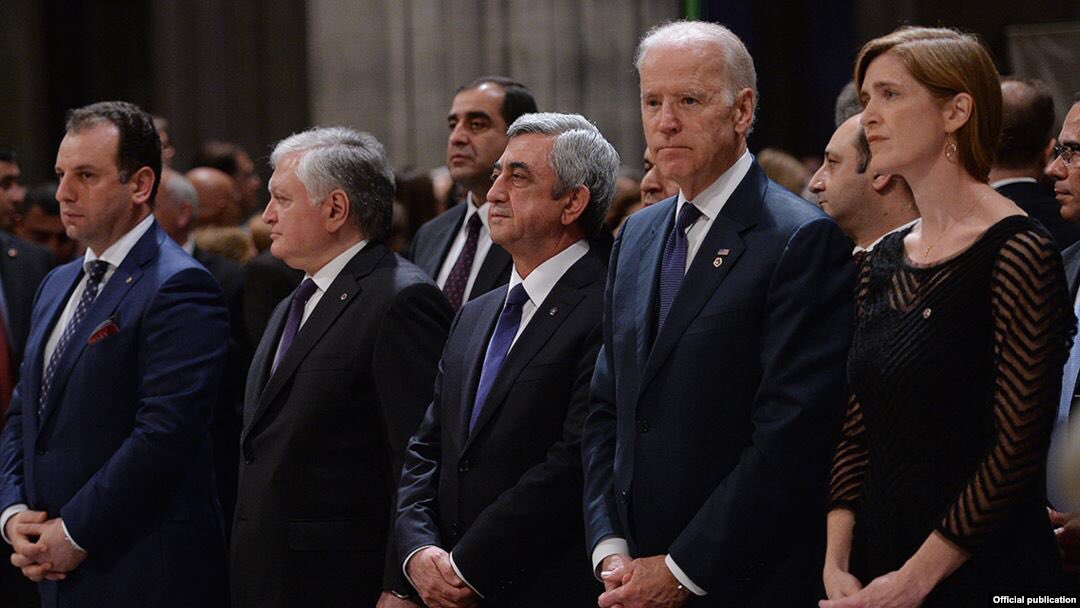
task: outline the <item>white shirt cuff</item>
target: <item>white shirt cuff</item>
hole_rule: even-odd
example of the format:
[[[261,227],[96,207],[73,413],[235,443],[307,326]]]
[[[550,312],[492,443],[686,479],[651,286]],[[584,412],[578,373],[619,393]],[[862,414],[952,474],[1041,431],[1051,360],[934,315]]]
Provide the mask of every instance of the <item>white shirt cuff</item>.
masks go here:
[[[670,555],[665,555],[665,563],[673,575],[679,582],[683,586],[692,593],[697,596],[703,596],[707,595],[706,591],[694,584],[691,580],[675,562]]]
[[[412,557],[424,549],[436,545],[424,545],[415,549],[406,556],[402,563],[402,570],[405,578],[414,589],[417,588],[408,573],[407,566]]]
[[[65,539],[76,549],[85,553],[86,552],[74,539],[70,534],[67,527],[65,522],[61,519],[61,523]]]
[[[28,505],[21,503],[16,503],[6,508],[0,515],[0,537],[9,544],[11,544],[11,540],[6,536],[6,524],[10,518],[18,513],[29,510]]]
[[[624,538],[611,535],[603,538],[597,544],[593,550],[592,557],[593,572],[595,577],[602,582],[600,575],[600,568],[604,559],[612,555],[620,554],[625,555],[629,555],[629,547],[627,542]]]
[[[474,587],[472,586],[464,576],[456,564],[454,560],[452,550],[449,554],[450,564],[451,562],[452,567],[459,578],[474,592],[482,599],[485,599],[483,595]]]

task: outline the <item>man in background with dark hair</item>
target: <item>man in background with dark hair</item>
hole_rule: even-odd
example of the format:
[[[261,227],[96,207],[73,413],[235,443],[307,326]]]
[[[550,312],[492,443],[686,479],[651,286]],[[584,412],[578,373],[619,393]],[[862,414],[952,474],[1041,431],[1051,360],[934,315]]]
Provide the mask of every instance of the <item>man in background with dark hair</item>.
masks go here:
[[[22,203],[27,190],[21,184],[21,174],[14,151],[9,148],[0,146],[0,230],[11,230],[15,211]]]
[[[447,166],[454,183],[466,189],[467,194],[463,202],[420,227],[412,241],[407,257],[430,275],[444,292],[455,311],[464,303],[508,281],[511,267],[511,256],[500,246],[492,244],[488,222],[487,190],[491,187],[493,166],[506,147],[506,128],[522,114],[536,112],[537,108],[531,92],[522,84],[501,76],[486,76],[474,80],[457,91],[447,118],[450,131],[447,146]]]
[[[1059,249],[1063,250],[1080,238],[1080,225],[1074,224],[1063,218],[1053,192],[1041,183],[1044,171],[1050,161],[1054,142],[1055,109],[1052,96],[1042,81],[1009,77],[1001,80],[1003,122],[1001,138],[989,177],[990,185],[1003,195],[1012,200],[1032,217],[1040,221],[1053,236]]]
[[[39,291],[19,382],[0,441],[0,531],[16,552],[10,561],[39,586],[43,607],[150,606],[163,607],[222,606],[225,601],[222,520],[213,485],[209,424],[223,369],[228,338],[227,317],[220,289],[209,273],[168,238],[151,217],[161,171],[160,142],[149,115],[127,102],[102,102],[71,111],[56,158],[57,196],[68,235],[87,245],[86,256],[50,272]]]
[[[67,236],[66,230],[60,216],[60,208],[56,198],[57,183],[47,182],[33,188],[28,191],[21,206],[17,210],[12,231],[16,237],[37,244],[51,251],[57,263],[64,264],[75,257],[78,243]]]

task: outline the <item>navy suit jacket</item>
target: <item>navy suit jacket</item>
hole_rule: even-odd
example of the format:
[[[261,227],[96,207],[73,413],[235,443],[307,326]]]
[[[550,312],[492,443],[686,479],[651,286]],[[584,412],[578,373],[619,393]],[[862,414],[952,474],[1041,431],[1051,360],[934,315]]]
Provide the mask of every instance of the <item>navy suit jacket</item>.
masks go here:
[[[389,535],[393,528],[393,498],[406,446],[430,401],[438,361],[453,314],[445,297],[423,272],[376,242],[363,247],[346,265],[316,305],[274,372],[271,368],[292,300],[285,298],[275,310],[256,352],[248,375],[241,433],[238,496],[231,541],[231,586],[233,608],[374,605],[383,589],[394,589],[402,578]]]
[[[86,560],[63,581],[40,584],[44,606],[162,606],[221,605],[224,600],[224,550],[220,508],[214,494],[208,429],[224,363],[228,336],[227,315],[220,289],[209,273],[176,245],[155,223],[130,251],[96,299],[63,354],[42,418],[37,415],[45,345],[70,295],[83,274],[82,257],[52,271],[45,280],[36,299],[22,372],[0,442],[0,510],[18,502],[63,519],[74,540],[88,552]],[[111,323],[120,331],[90,343],[92,334]]]
[[[810,605],[820,584],[824,528],[823,505],[831,447],[845,400],[845,363],[852,333],[855,273],[848,242],[835,223],[819,209],[769,181],[755,162],[715,219],[689,269],[662,329],[655,331],[659,270],[664,242],[674,222],[675,197],[631,215],[620,231],[612,255],[605,300],[604,342],[592,384],[592,402],[583,440],[586,476],[585,513],[590,552],[608,534],[627,538],[633,557],[668,554],[708,596],[691,601],[697,605],[765,606]]]
[[[465,213],[469,202],[465,200],[438,216],[428,221],[420,227],[411,242],[407,258],[426,272],[433,280],[437,280],[442,265],[464,221]],[[512,264],[511,256],[500,246],[493,243],[482,263],[471,290],[465,297],[463,303],[508,283]]]
[[[1060,216],[1061,208],[1052,191],[1041,184],[1030,182],[1015,182],[998,187],[996,191],[1012,200],[1033,218],[1043,224],[1053,237],[1059,249],[1064,250],[1069,247],[1080,239],[1080,225],[1070,223]]]
[[[581,548],[585,538],[580,506],[582,482],[580,437],[588,402],[589,385],[601,340],[601,319],[606,259],[591,250],[566,271],[534,314],[509,353],[494,382],[472,433],[469,422],[487,348],[506,297],[505,287],[485,294],[463,307],[452,328],[437,376],[433,401],[407,451],[400,486],[396,533],[399,564],[419,547],[432,544],[454,552],[455,562],[468,582],[493,606],[569,606],[593,604],[600,591]]]
[[[9,329],[9,346],[13,363],[17,369],[22,359],[23,351],[29,330],[34,297],[43,279],[54,266],[53,255],[47,249],[7,234],[0,232],[0,280],[2,280],[5,300],[8,312],[7,324]]]

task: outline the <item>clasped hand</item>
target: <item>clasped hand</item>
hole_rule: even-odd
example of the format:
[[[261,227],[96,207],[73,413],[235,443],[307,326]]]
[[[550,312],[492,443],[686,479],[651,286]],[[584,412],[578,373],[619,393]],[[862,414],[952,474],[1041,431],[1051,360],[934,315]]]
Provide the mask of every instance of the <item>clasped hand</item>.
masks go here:
[[[58,581],[64,579],[67,573],[79,566],[86,557],[86,553],[76,548],[65,538],[61,518],[48,519],[47,512],[27,510],[12,516],[6,523],[5,532],[13,547],[11,562],[15,567],[19,568],[26,577],[35,582],[46,580]]]
[[[605,592],[600,595],[598,603],[601,608],[676,608],[686,603],[690,593],[681,587],[667,566],[664,555],[633,559],[626,555],[612,555],[604,559],[601,566],[601,578],[605,586]]]
[[[479,597],[456,573],[451,563],[449,553],[439,547],[429,546],[419,551],[408,560],[407,571],[413,585],[428,608],[466,608],[474,606],[478,603]]]

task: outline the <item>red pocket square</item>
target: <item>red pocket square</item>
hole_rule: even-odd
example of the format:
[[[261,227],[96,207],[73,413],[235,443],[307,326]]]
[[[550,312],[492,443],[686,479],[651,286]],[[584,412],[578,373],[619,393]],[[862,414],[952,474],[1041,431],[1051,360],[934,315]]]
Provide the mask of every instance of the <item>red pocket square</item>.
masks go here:
[[[92,345],[113,335],[120,331],[116,323],[112,319],[108,319],[101,323],[92,333],[88,341],[88,345]]]

